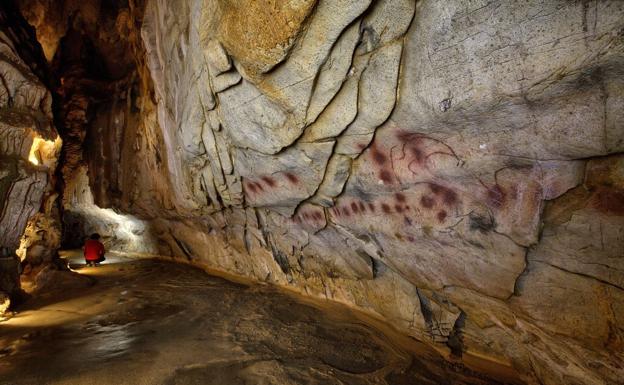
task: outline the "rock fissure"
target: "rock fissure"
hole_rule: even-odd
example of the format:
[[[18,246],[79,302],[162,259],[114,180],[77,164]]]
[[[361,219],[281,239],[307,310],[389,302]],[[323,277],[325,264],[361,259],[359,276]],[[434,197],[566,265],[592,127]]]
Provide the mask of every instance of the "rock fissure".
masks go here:
[[[563,272],[575,275],[593,280],[600,282],[600,283],[614,288],[620,290],[624,290],[624,286],[620,286],[593,276],[589,274],[586,274],[569,270],[545,261],[537,259],[532,259],[532,261],[544,263],[556,269],[563,271]]]

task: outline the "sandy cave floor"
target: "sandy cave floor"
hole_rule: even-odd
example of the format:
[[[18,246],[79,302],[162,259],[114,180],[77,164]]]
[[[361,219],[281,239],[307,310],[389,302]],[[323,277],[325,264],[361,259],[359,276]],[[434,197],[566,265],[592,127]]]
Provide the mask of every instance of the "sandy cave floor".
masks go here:
[[[93,284],[81,290],[61,290],[52,295],[35,298],[18,308],[15,316],[0,324],[0,384],[207,384],[229,385],[248,384],[398,384],[496,384],[511,380],[498,370],[496,376],[506,381],[497,382],[460,364],[446,361],[435,351],[413,340],[370,326],[348,309],[335,304],[302,302],[295,297],[266,286],[246,286],[208,275],[195,267],[157,260],[112,256],[100,267],[86,267],[77,253],[69,253],[70,266],[77,272],[90,278]]]

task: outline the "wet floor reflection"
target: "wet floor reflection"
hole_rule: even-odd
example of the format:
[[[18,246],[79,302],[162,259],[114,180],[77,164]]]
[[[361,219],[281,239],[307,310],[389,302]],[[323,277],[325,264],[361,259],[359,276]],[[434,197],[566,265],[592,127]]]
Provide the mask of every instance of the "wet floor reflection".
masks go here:
[[[311,384],[486,384],[501,383],[458,364],[445,362],[433,351],[415,343],[413,350],[355,318],[347,311],[335,306],[311,306],[267,287],[248,287],[205,275],[202,271],[187,266],[152,260],[133,260],[120,256],[97,268],[84,268],[78,258],[72,261],[72,269],[97,279],[97,284],[78,291],[61,293],[40,303],[27,303],[20,315],[0,325],[0,384],[11,384]],[[39,327],[31,320],[35,318],[55,321]]]

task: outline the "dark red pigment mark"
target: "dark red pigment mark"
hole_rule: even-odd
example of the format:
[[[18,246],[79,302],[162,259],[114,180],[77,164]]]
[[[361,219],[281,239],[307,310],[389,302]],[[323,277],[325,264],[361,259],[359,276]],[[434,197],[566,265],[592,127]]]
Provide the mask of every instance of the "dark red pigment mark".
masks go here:
[[[441,193],[443,187],[437,184],[433,183],[429,183],[430,190],[435,194],[437,195]]]
[[[392,177],[391,173],[387,170],[382,170],[379,175],[379,177],[383,182],[388,184],[392,182]]]
[[[399,130],[396,134],[396,138],[403,143],[419,144],[423,142],[424,137],[422,134],[416,133],[408,132],[404,130]]]
[[[251,181],[246,184],[248,190],[254,193],[261,192],[265,191],[261,184]]]
[[[414,242],[415,240],[413,236],[409,235],[408,237],[407,235],[407,240],[410,242]]]
[[[443,202],[449,206],[455,204],[458,200],[456,192],[450,189],[445,189],[443,196]]]
[[[388,214],[391,213],[391,209],[389,205],[385,203],[383,203],[382,202],[381,207],[384,213]]]
[[[410,151],[414,159],[419,165],[424,163],[425,157],[425,155],[423,151],[418,147],[414,146],[415,147],[410,147]]]
[[[381,166],[382,166],[386,163],[388,159],[387,156],[380,151],[375,147],[371,147],[371,156],[375,163]]]
[[[276,185],[276,184],[275,180],[271,177],[267,176],[263,176],[261,179],[270,187],[275,187]]]
[[[441,198],[443,203],[448,206],[454,205],[457,201],[457,193],[454,191],[444,186],[433,183],[430,183],[429,186],[432,192],[437,196]]]
[[[351,205],[351,209],[353,210],[354,214],[357,214],[359,212],[359,208],[357,203],[356,202],[352,202]]]
[[[344,207],[343,207],[342,211],[345,216],[349,217],[351,214],[348,207],[346,206]]]
[[[411,219],[411,218],[406,216],[405,218],[404,216],[404,220],[405,224],[410,226],[414,224],[413,223]]]
[[[592,198],[592,206],[598,210],[605,214],[619,216],[624,216],[624,192],[613,189],[608,187],[600,186],[594,194]]]
[[[363,202],[361,200],[358,204],[358,206],[361,212],[365,212],[366,210],[366,208]]]
[[[323,213],[318,211],[312,211],[308,212],[305,212],[297,216],[301,217],[307,221],[321,221],[323,218]],[[336,210],[336,208],[332,209],[334,213],[339,214],[339,211]]]
[[[378,165],[380,169],[379,173],[379,177],[383,182],[387,184],[392,183],[393,177],[389,170],[386,167],[388,160],[388,156],[382,152],[374,145],[370,149],[370,156],[374,163]]]
[[[506,192],[497,184],[487,189],[487,204],[491,207],[500,208],[505,203],[506,197]]]
[[[422,207],[427,208],[429,209],[433,207],[435,203],[435,200],[429,196],[423,195],[420,200],[420,203]]]
[[[247,182],[246,185],[247,189],[253,193],[255,193],[257,192],[257,188],[256,188],[254,183],[252,182]]]
[[[289,172],[288,172],[284,174],[286,178],[287,178],[289,182],[293,184],[297,184],[299,181],[298,177],[295,175]]]
[[[397,202],[404,203],[406,200],[406,198],[404,194],[402,193],[397,193],[396,192],[395,197],[397,201]]]
[[[426,155],[422,148],[424,138],[421,134],[411,133],[404,131],[399,131],[396,135],[397,139],[402,143],[407,146],[414,159],[414,161],[420,165],[423,164],[426,159]]]
[[[397,213],[402,213],[404,211],[404,207],[403,206],[399,204],[395,204],[394,207]]]
[[[447,215],[446,211],[442,210],[438,212],[436,216],[439,222],[443,222],[446,219]]]
[[[374,213],[375,211],[375,207],[374,203],[368,203],[368,208],[369,206],[370,211]]]

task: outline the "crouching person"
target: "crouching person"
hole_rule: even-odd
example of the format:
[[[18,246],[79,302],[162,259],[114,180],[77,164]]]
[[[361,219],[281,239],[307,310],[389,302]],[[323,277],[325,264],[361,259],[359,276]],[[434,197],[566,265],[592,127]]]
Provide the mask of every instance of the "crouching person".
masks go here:
[[[84,248],[84,255],[87,266],[95,266],[106,259],[104,257],[105,251],[104,245],[99,241],[100,235],[94,232],[90,237],[85,243]]]

